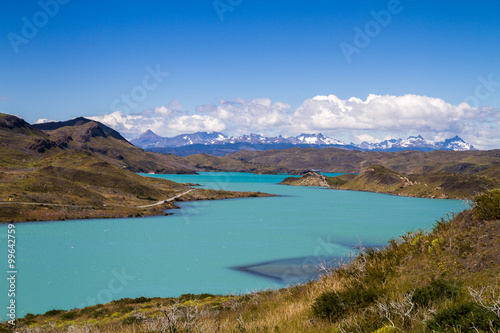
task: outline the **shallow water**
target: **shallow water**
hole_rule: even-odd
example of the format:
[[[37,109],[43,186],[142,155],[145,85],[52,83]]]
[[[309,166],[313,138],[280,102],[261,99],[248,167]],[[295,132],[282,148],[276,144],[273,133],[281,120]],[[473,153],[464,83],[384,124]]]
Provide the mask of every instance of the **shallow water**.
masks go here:
[[[353,246],[360,241],[367,246],[384,245],[388,240],[406,232],[420,228],[428,229],[440,216],[465,209],[464,203],[456,200],[423,199],[399,197],[372,193],[276,185],[288,175],[257,175],[238,173],[202,173],[198,175],[152,175],[180,182],[200,183],[207,188],[268,192],[281,196],[276,197],[181,203],[181,209],[173,211],[174,215],[161,217],[89,220],[16,224],[16,249],[17,267],[16,294],[17,316],[23,316],[27,313],[43,313],[53,308],[68,309],[91,305],[125,297],[156,296],[167,297],[190,293],[243,293],[256,290],[280,287],[314,277],[311,267],[320,262],[347,256],[354,251]],[[0,250],[7,278],[7,225],[2,225],[0,239]],[[5,277],[0,284],[0,300],[6,310],[8,285]],[[0,317],[6,321],[6,311],[1,311]]]

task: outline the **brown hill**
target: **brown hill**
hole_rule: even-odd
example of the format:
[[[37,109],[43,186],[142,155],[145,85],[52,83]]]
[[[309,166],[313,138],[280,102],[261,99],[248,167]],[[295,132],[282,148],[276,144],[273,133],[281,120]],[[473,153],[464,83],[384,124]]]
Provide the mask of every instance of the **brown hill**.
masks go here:
[[[417,174],[443,172],[457,173],[470,175],[482,172],[487,173],[490,168],[500,165],[500,149],[487,151],[467,151],[463,152],[447,151],[435,151],[427,152],[413,151],[391,152],[378,152],[356,151],[333,148],[294,148],[283,150],[255,151],[241,151],[237,153],[225,155],[226,157],[257,164],[269,164],[296,171],[319,170],[323,172],[358,173],[373,164],[381,165],[399,173],[408,174]],[[493,177],[500,181],[500,174],[493,173]]]
[[[98,122],[83,118],[77,118],[69,121],[40,124],[33,126],[42,131],[62,148],[68,148],[75,151],[88,151],[93,153],[104,159],[109,163],[134,172],[177,173],[195,173],[197,169],[182,161],[182,159],[174,155],[166,155],[147,152],[132,145],[116,131]]]
[[[469,175],[454,173],[445,173],[445,172],[425,174],[414,174],[406,175],[398,173],[380,165],[372,165],[365,169],[358,176],[347,175],[333,178],[329,177],[328,183],[336,189],[366,191],[391,194],[402,196],[436,198],[468,199],[482,192],[486,189],[493,189],[499,184],[477,175]]]
[[[175,156],[148,153],[132,145],[116,132],[100,123],[81,118],[68,122],[46,124],[39,129],[14,116],[0,114],[0,222],[109,217],[140,216],[163,214],[164,209],[176,207],[172,201],[160,205],[143,208],[138,207],[166,200],[189,190],[188,186],[161,179],[154,179],[138,175],[134,172],[192,173],[197,170]],[[261,193],[244,193],[204,190],[197,189],[179,200],[196,200],[229,198],[266,195]]]
[[[369,191],[408,196],[436,198],[469,198],[480,192],[500,186],[500,150],[459,152],[445,151],[420,152],[416,151],[390,152],[374,152],[352,151],[333,148],[316,149],[312,148],[303,149],[298,148],[283,150],[274,150],[261,152],[249,151],[243,151],[225,156],[245,163],[274,165],[278,168],[291,170],[296,173],[302,173],[307,170],[320,170],[324,172],[339,172],[352,174],[333,178],[326,177],[330,187],[339,189]],[[304,177],[297,179],[288,179],[283,184],[296,185],[306,185],[310,183]],[[360,173],[357,177],[354,173]]]

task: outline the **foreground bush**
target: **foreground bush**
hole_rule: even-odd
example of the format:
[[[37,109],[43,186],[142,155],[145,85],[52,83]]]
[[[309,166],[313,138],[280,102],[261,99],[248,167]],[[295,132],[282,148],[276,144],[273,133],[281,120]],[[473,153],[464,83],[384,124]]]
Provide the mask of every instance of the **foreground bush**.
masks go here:
[[[315,301],[313,305],[313,312],[317,317],[327,319],[331,321],[335,321],[341,319],[345,314],[365,308],[375,302],[378,296],[378,291],[372,288],[367,288],[357,284],[341,292],[336,291],[326,292],[319,296]]]
[[[442,332],[466,332],[497,332],[500,328],[500,318],[496,317],[493,312],[488,311],[476,303],[468,302],[469,303],[455,304],[443,310],[438,312],[432,320],[428,322],[427,327],[432,330]]]
[[[412,300],[415,304],[419,306],[426,307],[433,305],[432,304],[445,299],[454,299],[458,296],[459,292],[459,288],[453,282],[441,279],[436,279],[438,280],[433,280],[427,285],[420,288],[416,289],[412,296]]]
[[[485,192],[478,196],[474,200],[474,211],[479,218],[485,220],[496,220],[500,219],[500,189],[496,189],[489,191]]]

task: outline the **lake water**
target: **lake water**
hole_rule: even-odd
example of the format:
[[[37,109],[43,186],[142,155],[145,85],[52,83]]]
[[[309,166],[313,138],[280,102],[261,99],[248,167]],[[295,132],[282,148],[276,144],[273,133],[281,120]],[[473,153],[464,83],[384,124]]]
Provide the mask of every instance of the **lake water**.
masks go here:
[[[27,313],[43,313],[51,309],[68,309],[87,306],[125,297],[172,297],[187,293],[239,293],[279,287],[313,278],[316,271],[310,268],[320,262],[348,256],[360,240],[365,246],[385,245],[388,240],[406,232],[420,228],[429,229],[437,219],[451,212],[459,212],[465,208],[463,201],[408,198],[371,193],[276,185],[287,175],[257,175],[238,173],[202,173],[198,175],[151,175],[180,182],[198,183],[207,188],[266,192],[280,195],[276,197],[181,203],[181,209],[173,211],[174,215],[146,218],[106,219],[16,224],[16,253],[17,265],[16,296],[17,316],[23,316]],[[7,263],[7,225],[2,225],[0,232],[0,254],[3,259],[4,277],[0,282],[1,319],[6,320],[8,302]]]

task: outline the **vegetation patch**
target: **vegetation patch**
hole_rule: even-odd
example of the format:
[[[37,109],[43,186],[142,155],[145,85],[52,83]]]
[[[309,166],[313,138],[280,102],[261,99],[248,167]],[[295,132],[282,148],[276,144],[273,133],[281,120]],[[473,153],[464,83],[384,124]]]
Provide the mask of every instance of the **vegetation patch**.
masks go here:
[[[473,202],[474,204],[474,211],[480,219],[487,220],[495,220],[500,219],[500,189],[493,189],[493,190],[485,192],[475,197]]]
[[[497,332],[500,328],[500,318],[493,313],[488,311],[476,303],[472,302],[468,302],[464,303],[454,304],[437,312],[433,319],[428,322],[427,328],[433,331],[444,332],[464,332],[468,331],[473,332]]]
[[[459,293],[460,288],[458,287],[456,282],[440,278],[435,280],[431,280],[429,284],[422,287],[416,289],[413,294],[411,298],[414,303],[418,306],[423,307],[429,307],[438,302],[448,299],[455,300]]]

